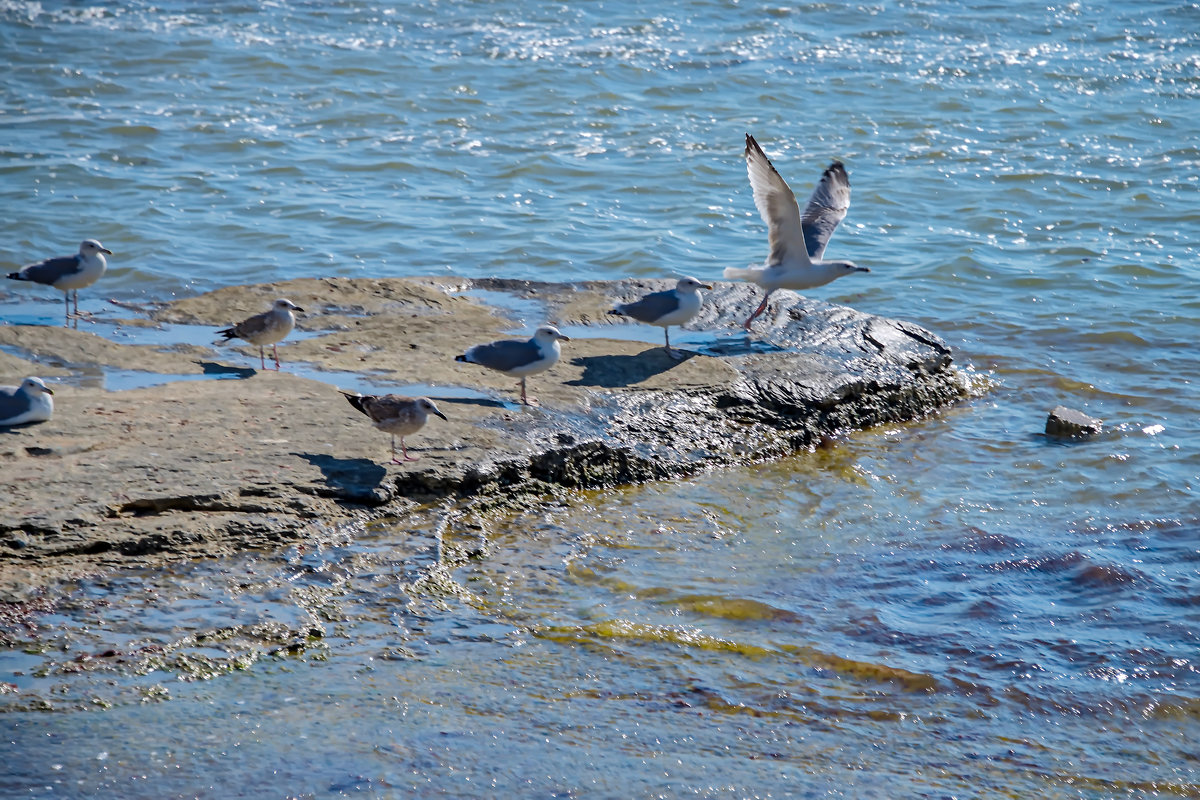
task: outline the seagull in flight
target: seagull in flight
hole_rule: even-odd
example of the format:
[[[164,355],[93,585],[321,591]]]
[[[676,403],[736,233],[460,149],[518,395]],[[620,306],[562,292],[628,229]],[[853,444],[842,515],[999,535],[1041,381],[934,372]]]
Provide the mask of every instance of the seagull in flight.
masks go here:
[[[762,302],[746,321],[744,327],[748,332],[754,320],[765,311],[770,295],[778,289],[804,290],[823,285],[843,276],[870,270],[845,260],[823,260],[826,245],[848,210],[850,201],[850,185],[844,165],[836,160],[826,169],[808,201],[802,216],[793,192],[771,163],[753,136],[747,133],[745,152],[748,174],[756,207],[768,228],[769,253],[763,267],[725,268],[723,277],[750,281],[766,290]]]

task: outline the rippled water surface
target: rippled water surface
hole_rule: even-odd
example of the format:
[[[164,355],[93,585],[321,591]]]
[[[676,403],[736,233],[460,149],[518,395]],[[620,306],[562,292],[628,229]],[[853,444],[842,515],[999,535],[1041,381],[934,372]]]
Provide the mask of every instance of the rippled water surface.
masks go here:
[[[947,339],[981,391],[975,399],[923,423],[859,433],[784,462],[568,499],[483,526],[436,509],[310,547],[102,578],[75,586],[64,605],[4,627],[0,796],[745,796],[1032,797],[1200,796],[1200,425],[1197,420],[1200,205],[1200,4],[1183,2],[1019,3],[497,2],[229,4],[0,2],[0,210],[3,272],[96,236],[115,252],[108,275],[81,299],[102,320],[125,315],[105,302],[160,300],[237,283],[319,276],[467,275],[561,280],[688,273],[707,280],[762,257],[766,246],[741,159],[743,133],[752,131],[801,197],[833,157],[846,161],[854,188],[852,210],[829,252],[871,267],[813,295],[921,324]],[[1105,434],[1081,445],[1041,437],[1047,411],[1061,402],[1105,419]],[[0,318],[57,325],[56,293],[5,281]]]

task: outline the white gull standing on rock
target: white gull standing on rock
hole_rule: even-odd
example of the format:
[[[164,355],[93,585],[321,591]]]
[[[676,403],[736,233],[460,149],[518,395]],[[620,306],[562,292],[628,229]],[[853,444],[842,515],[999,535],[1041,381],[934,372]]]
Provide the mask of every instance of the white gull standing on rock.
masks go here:
[[[95,239],[87,239],[82,242],[77,255],[57,257],[25,265],[17,271],[7,274],[8,279],[32,282],[53,287],[64,292],[64,325],[71,316],[70,305],[70,294],[73,289],[75,302],[74,313],[78,318],[78,289],[87,287],[96,282],[106,271],[107,264],[104,254],[112,255],[112,252]]]
[[[432,413],[446,420],[445,416],[432,401],[424,397],[414,398],[398,395],[366,396],[342,392],[352,406],[367,416],[376,428],[392,435],[391,461],[398,464],[404,461],[417,461],[418,457],[410,457],[407,453],[404,437],[418,431],[425,425],[428,415]],[[400,435],[403,461],[395,457],[395,437]]]
[[[692,319],[700,310],[703,300],[701,289],[712,290],[712,286],[701,282],[692,276],[679,279],[674,289],[652,293],[634,302],[617,305],[609,314],[625,316],[647,324],[664,327],[666,353],[673,359],[680,359],[684,356],[671,349],[669,341],[669,325],[681,325]]]
[[[18,386],[0,386],[0,426],[10,426],[49,420],[53,412],[52,392],[39,377],[28,377]]]
[[[227,340],[238,338],[260,347],[260,365],[265,370],[265,355],[264,348],[268,343],[272,346],[275,368],[278,372],[280,365],[276,344],[287,336],[293,329],[295,322],[293,311],[305,311],[287,299],[275,299],[272,310],[251,317],[228,328],[217,332]]]
[[[475,364],[501,372],[506,375],[520,378],[521,402],[526,405],[536,404],[536,397],[531,403],[526,394],[526,377],[549,370],[559,359],[561,352],[559,341],[571,341],[553,326],[547,325],[538,328],[530,340],[499,340],[491,343],[476,345],[470,348],[463,354],[456,357],[455,361]]]
[[[849,209],[850,187],[844,164],[836,160],[824,172],[801,216],[795,196],[751,135],[747,133],[745,153],[748,174],[756,206],[768,228],[770,252],[763,267],[725,268],[723,277],[750,281],[762,287],[766,292],[761,304],[744,323],[748,332],[754,319],[765,310],[771,293],[779,289],[803,290],[823,285],[853,272],[869,272],[868,268],[860,267],[849,261],[822,260],[826,245]]]

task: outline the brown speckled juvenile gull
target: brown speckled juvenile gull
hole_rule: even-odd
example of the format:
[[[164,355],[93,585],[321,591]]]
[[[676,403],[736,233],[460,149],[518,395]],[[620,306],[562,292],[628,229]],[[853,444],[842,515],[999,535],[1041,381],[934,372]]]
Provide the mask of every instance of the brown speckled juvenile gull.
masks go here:
[[[618,305],[608,314],[626,316],[647,324],[664,327],[666,353],[673,359],[682,359],[682,355],[671,349],[669,341],[669,325],[681,325],[692,319],[700,310],[703,300],[701,289],[712,290],[712,286],[701,282],[692,276],[679,279],[674,289],[649,294],[634,302]]]
[[[52,392],[39,377],[28,377],[18,386],[0,386],[0,426],[10,426],[49,420],[53,412]]]
[[[526,398],[526,377],[549,370],[558,360],[561,353],[559,341],[571,341],[568,337],[559,332],[557,328],[548,325],[538,328],[530,340],[502,340],[473,346],[463,354],[456,357],[455,361],[476,364],[501,372],[506,375],[520,378],[521,402],[526,405],[535,404],[537,399]]]
[[[869,272],[868,268],[860,267],[849,261],[822,261],[827,243],[847,213],[850,201],[850,184],[843,163],[835,161],[826,169],[808,201],[802,216],[793,193],[752,136],[746,133],[745,157],[755,204],[768,228],[770,251],[763,267],[725,268],[723,277],[751,281],[767,291],[762,302],[743,325],[749,331],[752,321],[765,310],[771,293],[779,289],[803,290],[823,285],[853,272]]]
[[[238,338],[260,347],[260,366],[265,369],[264,345],[271,344],[276,370],[280,369],[280,364],[276,344],[287,336],[293,329],[295,322],[293,311],[305,311],[288,300],[280,298],[275,301],[271,310],[251,317],[228,328],[217,332],[227,340]]]
[[[432,401],[424,397],[414,398],[396,395],[366,396],[342,392],[352,406],[367,416],[377,428],[392,435],[391,457],[393,463],[402,463],[406,461],[417,461],[418,457],[410,457],[407,453],[404,437],[418,431],[425,425],[428,414],[434,414],[445,420],[445,416]],[[399,434],[404,461],[395,457],[395,438]]]
[[[69,295],[74,291],[74,314],[78,317],[78,289],[87,287],[96,282],[106,271],[107,264],[104,254],[112,255],[112,251],[104,247],[96,239],[86,239],[81,244],[77,255],[51,258],[23,266],[20,270],[8,274],[7,278],[51,286],[64,292],[64,325],[71,316]]]

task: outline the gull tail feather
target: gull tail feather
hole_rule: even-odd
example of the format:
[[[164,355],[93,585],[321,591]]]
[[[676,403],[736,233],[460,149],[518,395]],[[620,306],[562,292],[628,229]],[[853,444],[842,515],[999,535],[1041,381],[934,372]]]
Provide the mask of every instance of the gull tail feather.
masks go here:
[[[726,267],[723,272],[724,278],[732,280],[755,280],[762,272],[762,268],[756,267],[741,268],[735,267]]]
[[[366,398],[360,395],[348,393],[343,391],[342,393],[347,399],[350,404],[357,410],[364,414],[368,414],[364,407],[364,402]]]

